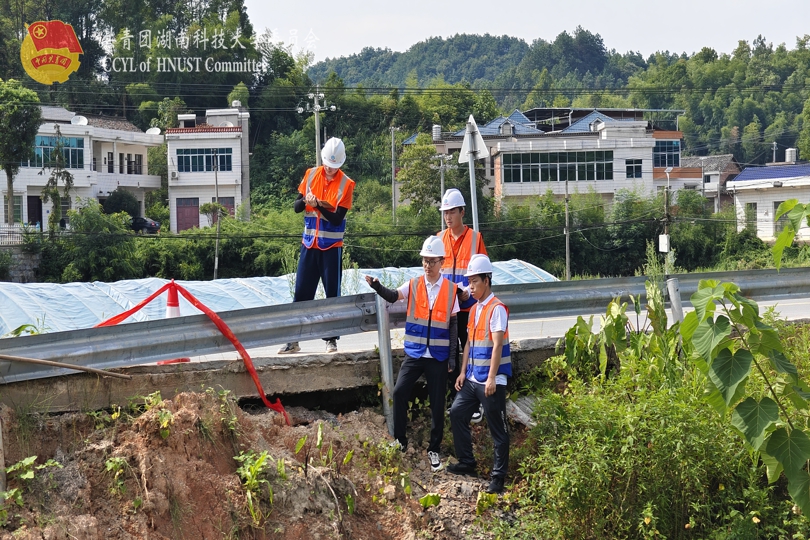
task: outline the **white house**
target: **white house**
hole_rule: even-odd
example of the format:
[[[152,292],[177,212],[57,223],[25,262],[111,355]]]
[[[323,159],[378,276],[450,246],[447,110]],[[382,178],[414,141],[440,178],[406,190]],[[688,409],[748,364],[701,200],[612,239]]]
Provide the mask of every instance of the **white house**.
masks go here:
[[[759,167],[747,167],[733,180],[726,184],[727,191],[733,195],[739,231],[747,227],[755,229],[758,237],[763,240],[770,241],[775,239],[783,229],[787,219],[783,215],[779,220],[775,219],[776,212],[780,204],[786,200],[795,199],[804,204],[810,203],[810,164],[804,162],[798,164],[778,164]],[[799,230],[796,238],[805,241],[810,240],[810,229],[804,224]]]
[[[66,211],[75,205],[76,197],[94,198],[103,203],[110,193],[120,187],[133,193],[140,203],[141,216],[144,214],[144,197],[147,191],[160,189],[161,176],[148,174],[147,149],[163,144],[163,135],[143,132],[124,118],[92,115],[80,116],[61,107],[42,106],[43,121],[36,136],[35,149],[31,159],[23,163],[13,182],[15,222],[45,225],[53,207],[51,203],[45,203],[39,198],[51,172],[47,165],[51,153],[57,145],[56,128],[58,123],[62,138],[62,146],[67,170],[73,175],[73,187],[68,198],[62,200],[62,215],[67,217]],[[0,209],[0,222],[8,223],[5,202]],[[0,184],[3,200],[8,200],[5,178]]]
[[[672,190],[697,188],[701,182],[701,169],[681,166],[681,131],[657,129],[647,116],[667,113],[674,128],[675,120],[682,111],[656,111],[636,109],[608,109],[538,108],[522,113],[516,110],[508,117],[501,117],[478,128],[490,151],[490,157],[485,160],[485,173],[494,196],[498,202],[519,201],[531,196],[541,195],[550,189],[557,197],[564,197],[567,183],[569,193],[593,190],[609,203],[618,189],[629,188],[652,192],[663,189],[669,184]],[[465,130],[449,134],[439,134],[434,127],[434,143],[440,152],[459,151]]]
[[[249,216],[249,197],[250,189],[249,176],[248,127],[249,113],[243,110],[239,102],[235,101],[232,108],[206,111],[205,118],[198,122],[195,114],[182,114],[177,116],[181,127],[168,129],[166,135],[168,157],[170,225],[171,231],[175,233],[189,228],[210,226],[208,217],[199,213],[200,206],[207,202],[216,202],[218,194],[220,204],[226,207],[232,216],[241,204],[244,216]]]

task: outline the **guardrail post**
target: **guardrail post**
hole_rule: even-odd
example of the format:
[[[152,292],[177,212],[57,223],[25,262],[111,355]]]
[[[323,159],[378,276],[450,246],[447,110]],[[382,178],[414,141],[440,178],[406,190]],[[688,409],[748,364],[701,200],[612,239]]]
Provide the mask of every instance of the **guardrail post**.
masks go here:
[[[673,319],[675,322],[682,323],[684,319],[683,310],[681,302],[681,298],[679,288],[679,280],[676,278],[671,278],[667,280],[667,288]]]
[[[381,365],[383,410],[389,433],[393,437],[393,411],[391,407],[394,383],[393,365],[390,336],[390,325],[388,309],[388,303],[376,294],[376,299],[379,352]]]

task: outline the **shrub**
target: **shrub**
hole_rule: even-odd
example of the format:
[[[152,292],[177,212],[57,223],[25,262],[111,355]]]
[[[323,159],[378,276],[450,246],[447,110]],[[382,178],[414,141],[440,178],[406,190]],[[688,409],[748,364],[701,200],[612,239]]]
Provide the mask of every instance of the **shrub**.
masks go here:
[[[757,464],[727,425],[696,393],[680,389],[643,390],[630,394],[621,381],[610,381],[596,391],[573,390],[567,397],[551,393],[541,396],[538,427],[533,430],[528,443],[537,449],[518,466],[524,481],[520,484],[518,501],[521,529],[513,532],[515,539],[528,533],[544,538],[578,539],[654,537],[659,538],[745,538],[777,536],[786,529],[806,531],[806,520],[789,512],[793,503],[778,499]]]

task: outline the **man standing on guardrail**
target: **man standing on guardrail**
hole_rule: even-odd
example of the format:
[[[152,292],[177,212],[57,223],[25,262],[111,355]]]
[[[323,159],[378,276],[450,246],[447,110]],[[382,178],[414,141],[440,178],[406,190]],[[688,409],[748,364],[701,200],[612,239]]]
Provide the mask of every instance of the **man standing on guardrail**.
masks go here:
[[[466,275],[469,279],[471,294],[477,301],[468,325],[468,341],[461,358],[461,373],[455,383],[458,393],[452,405],[450,415],[455,451],[458,463],[448,465],[447,471],[454,474],[475,476],[477,463],[473,454],[470,421],[472,415],[482,404],[494,445],[494,464],[487,493],[498,493],[503,492],[509,457],[509,435],[505,408],[507,378],[512,376],[508,327],[508,310],[492,293],[492,265],[487,255],[474,255],[470,260]]]
[[[465,275],[471,257],[476,254],[487,254],[483,239],[480,234],[464,224],[463,220],[465,213],[465,201],[462,194],[458,189],[452,188],[444,193],[440,209],[447,228],[437,235],[443,240],[446,256],[442,265],[441,273],[443,277],[457,284],[460,304],[460,310],[458,316],[458,325],[459,351],[463,351],[467,340],[467,324],[471,307],[475,304],[475,300],[469,293],[468,288],[469,282]],[[455,381],[459,375],[460,362],[457,362],[457,367],[449,376],[451,405],[456,394]],[[471,421],[476,424],[481,421],[483,413],[482,407],[473,414]]]
[[[298,188],[299,193],[294,205],[295,213],[305,212],[302,242],[296,276],[294,302],[314,299],[319,281],[323,282],[324,290],[327,298],[339,296],[341,287],[343,239],[346,223],[346,212],[351,209],[355,182],[339,170],[346,158],[344,142],[337,138],[330,138],[325,144],[321,152],[323,166],[308,169]],[[299,342],[290,342],[280,349],[277,354],[289,354],[300,350]],[[337,352],[337,337],[326,338],[326,352]]]
[[[365,276],[366,281],[377,294],[391,304],[399,300],[407,301],[407,311],[404,344],[406,357],[401,365],[393,392],[395,444],[404,452],[408,443],[406,435],[408,404],[414,384],[421,375],[425,376],[431,411],[431,423],[430,440],[427,452],[432,471],[438,471],[443,467],[439,453],[444,431],[445,396],[448,374],[452,369],[456,358],[457,336],[457,315],[459,308],[456,284],[442,277],[440,270],[445,254],[443,243],[436,235],[425,239],[421,252],[424,276],[411,279],[397,290],[387,289],[376,278]]]

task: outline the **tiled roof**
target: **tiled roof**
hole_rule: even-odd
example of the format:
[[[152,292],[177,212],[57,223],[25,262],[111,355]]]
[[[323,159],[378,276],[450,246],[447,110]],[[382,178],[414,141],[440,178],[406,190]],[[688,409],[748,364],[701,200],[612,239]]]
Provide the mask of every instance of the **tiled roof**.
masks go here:
[[[508,117],[501,116],[479,127],[479,133],[483,136],[503,136],[501,128],[507,122],[512,125],[512,135],[543,135],[544,132],[533,127],[531,121],[517,109]],[[453,136],[458,137],[463,137],[466,132],[466,127],[454,133]]]
[[[758,166],[746,167],[735,179],[736,182],[744,181],[765,180],[793,178],[810,176],[810,163],[770,166]]]
[[[516,109],[509,115],[508,120],[514,124],[528,125],[532,123],[522,112]]]
[[[578,120],[574,122],[569,126],[560,131],[567,133],[574,133],[591,132],[591,124],[597,120],[599,120],[607,124],[619,122],[608,115],[597,110],[595,110]]]
[[[42,118],[44,121],[59,122],[70,122],[71,118],[76,114],[62,107],[56,106],[49,106],[45,105],[40,107],[42,112]]]
[[[130,132],[143,133],[143,131],[124,118],[115,116],[91,115],[84,115],[88,120],[88,125],[100,128],[107,129]]]
[[[717,171],[722,172],[734,159],[733,154],[724,154],[720,155],[712,155],[703,157],[697,156],[681,156],[681,167],[703,167],[704,171]]]

